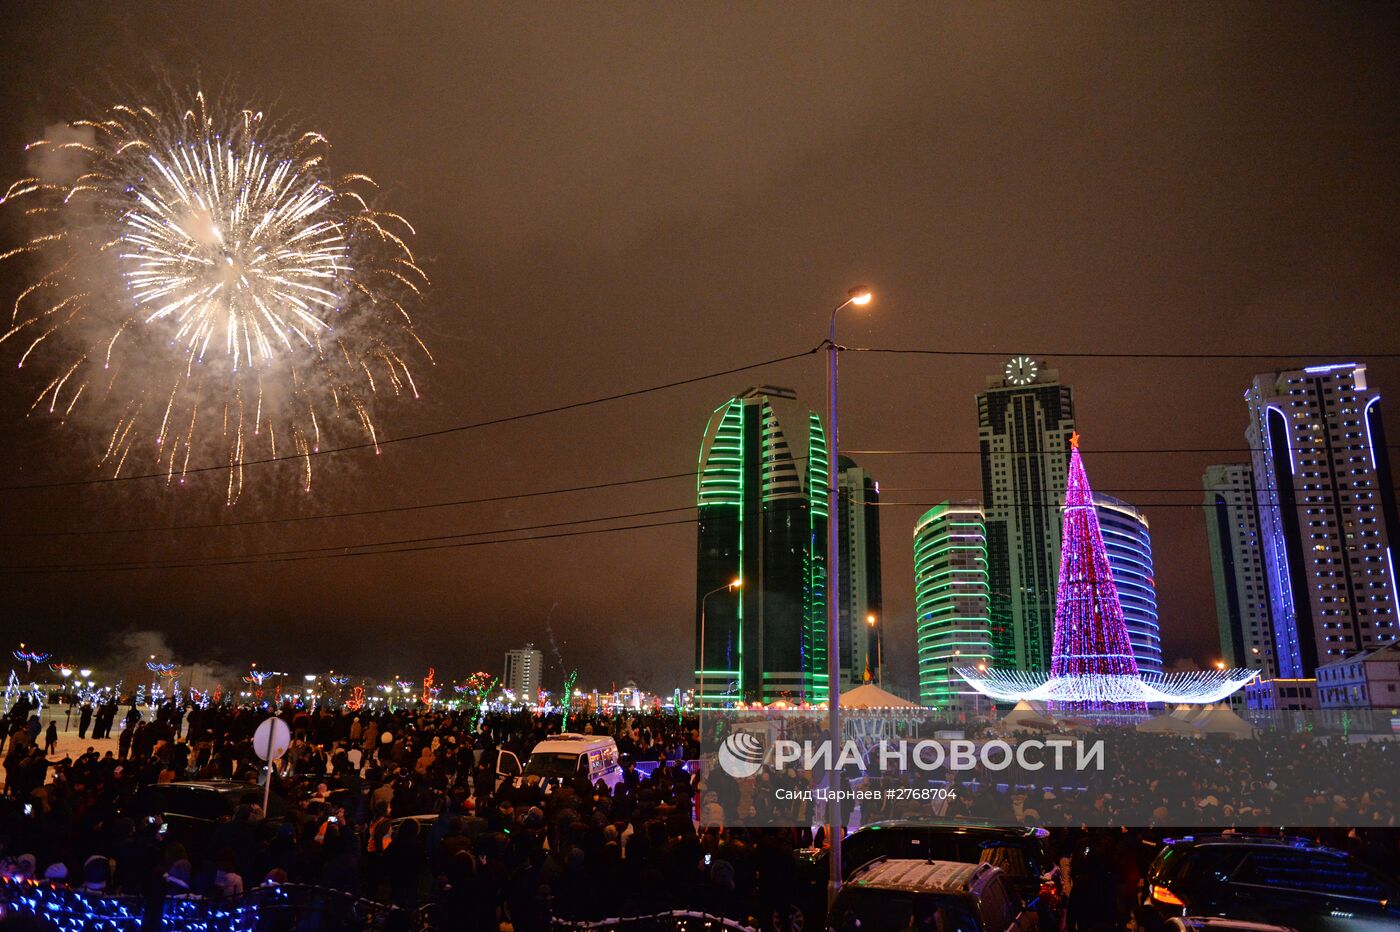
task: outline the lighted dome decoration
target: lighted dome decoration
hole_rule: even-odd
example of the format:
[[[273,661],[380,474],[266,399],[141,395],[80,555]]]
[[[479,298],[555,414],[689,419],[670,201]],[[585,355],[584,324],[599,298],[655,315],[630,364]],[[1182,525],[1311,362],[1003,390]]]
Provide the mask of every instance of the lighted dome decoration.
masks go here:
[[[1233,669],[1166,674],[1140,672],[1135,659],[1082,460],[1077,433],[1072,436],[1062,530],[1062,546],[1051,665],[1049,673],[964,667],[955,671],[977,691],[1003,703],[1032,699],[1076,708],[1128,710],[1154,703],[1211,703],[1221,701],[1254,678],[1256,671]]]
[[[960,668],[956,671],[981,693],[1001,702],[1034,701],[1068,704],[1086,704],[1092,708],[1159,703],[1196,705],[1220,702],[1254,678],[1256,671],[1239,669],[1215,670],[1165,674],[1146,673],[1134,676],[1103,674],[1087,674],[1060,676],[1031,672],[991,669],[980,671],[973,668]]]

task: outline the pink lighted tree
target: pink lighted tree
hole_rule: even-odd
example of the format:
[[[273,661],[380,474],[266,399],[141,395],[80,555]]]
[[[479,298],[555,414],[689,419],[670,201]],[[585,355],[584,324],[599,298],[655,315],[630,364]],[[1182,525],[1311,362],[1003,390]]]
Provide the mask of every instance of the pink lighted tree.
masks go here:
[[[1222,701],[1254,678],[1256,670],[1225,669],[1166,674],[1139,673],[1080,453],[1077,433],[1072,436],[1062,531],[1061,560],[1050,673],[979,667],[956,667],[956,672],[977,691],[1000,702],[1041,701],[1059,709],[1143,713],[1152,704],[1202,704]]]
[[[1063,521],[1062,548],[1050,675],[1057,677],[1098,674],[1103,675],[1137,676],[1139,672],[1111,569],[1079,448],[1078,433],[1072,436]]]

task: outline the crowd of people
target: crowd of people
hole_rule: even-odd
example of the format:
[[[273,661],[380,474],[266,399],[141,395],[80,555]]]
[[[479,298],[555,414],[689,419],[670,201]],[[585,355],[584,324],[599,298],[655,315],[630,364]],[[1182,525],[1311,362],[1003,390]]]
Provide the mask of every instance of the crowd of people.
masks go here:
[[[282,707],[292,738],[275,777],[272,803],[264,813],[253,732],[269,712],[253,707],[178,707],[168,702],[150,716],[131,706],[121,720],[119,747],[55,760],[41,748],[37,715],[17,705],[6,722],[5,806],[0,808],[0,873],[46,879],[95,892],[139,896],[152,904],[168,897],[232,897],[264,884],[308,883],[436,916],[439,927],[494,932],[507,920],[515,930],[543,930],[553,917],[592,919],[692,907],[770,929],[811,927],[812,898],[803,876],[804,850],[823,841],[806,826],[737,827],[715,803],[739,793],[733,782],[713,772],[711,782],[680,764],[701,754],[696,722],[658,711],[576,716],[569,729],[614,737],[625,769],[618,785],[590,784],[585,774],[548,787],[531,773],[518,780],[497,778],[496,750],[506,748],[524,760],[536,743],[561,729],[559,716],[404,708],[396,711]],[[173,830],[150,803],[150,786],[186,780],[236,781],[250,788],[230,815],[193,834]],[[998,792],[986,779],[959,795],[946,814],[1027,825],[1071,815],[1059,793]],[[1178,775],[1193,788],[1192,807],[1236,798],[1242,784],[1264,799],[1267,782],[1249,767],[1254,751],[1240,749],[1236,765],[1207,774],[1180,762]],[[1108,863],[1142,858],[1142,848],[1103,831],[1093,861],[1084,860],[1080,903],[1090,903]],[[1384,789],[1346,800],[1318,796],[1315,825],[1338,824],[1336,806],[1367,807],[1366,825],[1394,826],[1393,804]],[[1397,832],[1353,833],[1333,832],[1330,842],[1365,846],[1370,859],[1395,870]],[[1116,807],[1127,795],[1123,781],[1152,769],[1141,759],[1106,776],[1087,805]],[[1194,813],[1170,804],[1154,824],[1197,824]],[[1082,841],[1081,833],[1056,831],[1051,844],[1068,852]],[[1334,751],[1332,772],[1370,771]],[[750,799],[766,782],[798,777],[766,773],[742,792]],[[1111,874],[1125,891],[1138,875],[1122,865]],[[1263,811],[1240,814],[1244,823],[1264,824]],[[1153,744],[1133,742],[1134,753],[1148,754]],[[821,821],[810,809],[803,822]]]

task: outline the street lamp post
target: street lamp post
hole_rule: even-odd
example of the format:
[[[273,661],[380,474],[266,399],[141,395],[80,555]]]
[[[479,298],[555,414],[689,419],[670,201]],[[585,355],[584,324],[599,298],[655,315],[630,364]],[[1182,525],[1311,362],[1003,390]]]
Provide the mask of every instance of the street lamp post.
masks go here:
[[[838,502],[839,495],[838,362],[839,347],[836,341],[836,322],[838,313],[849,305],[863,306],[870,303],[873,296],[869,287],[859,286],[849,290],[847,298],[831,310],[827,343],[828,367],[828,482],[827,499],[828,541],[826,594],[829,728],[833,760],[839,759],[840,718],[839,713],[840,683],[840,605],[840,572]],[[828,835],[830,846],[830,867],[829,898],[833,900],[841,885],[841,856],[844,822],[836,777],[837,771],[833,768],[831,775],[833,794],[828,803]]]
[[[698,720],[697,726],[703,741],[703,715],[704,687],[706,667],[705,658],[705,629],[706,607],[707,600],[712,596],[721,592],[736,590],[742,587],[742,578],[736,578],[730,582],[705,593],[701,600],[700,627],[699,674],[699,694],[697,698]]]
[[[870,628],[875,630],[877,649],[877,663],[876,667],[877,677],[877,683],[882,689],[883,685],[882,637],[882,632],[877,629],[877,616],[872,613],[867,615],[866,621]]]

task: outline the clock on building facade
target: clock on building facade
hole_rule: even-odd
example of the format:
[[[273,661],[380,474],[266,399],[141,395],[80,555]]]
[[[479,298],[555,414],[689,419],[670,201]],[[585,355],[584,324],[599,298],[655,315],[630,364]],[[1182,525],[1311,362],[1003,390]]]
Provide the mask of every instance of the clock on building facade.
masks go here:
[[[1038,375],[1038,367],[1035,360],[1027,356],[1015,356],[1008,361],[1004,369],[1004,378],[1009,384],[1019,386],[1028,385],[1034,382]]]

